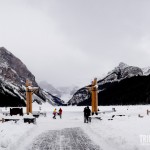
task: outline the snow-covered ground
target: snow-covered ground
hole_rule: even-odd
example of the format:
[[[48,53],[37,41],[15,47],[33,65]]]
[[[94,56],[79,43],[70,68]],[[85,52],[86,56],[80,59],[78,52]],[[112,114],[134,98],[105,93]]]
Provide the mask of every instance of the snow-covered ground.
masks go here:
[[[67,94],[63,94],[61,97],[62,100],[66,103],[71,99],[73,95]]]
[[[99,107],[100,112],[112,110],[113,107],[117,110],[116,112],[106,113],[100,115],[103,120],[96,119],[92,119],[92,123],[83,123],[83,107],[71,106],[65,107],[61,107],[63,110],[63,115],[61,120],[58,115],[56,120],[52,118],[52,112],[55,107],[43,105],[41,109],[47,112],[47,116],[45,117],[42,116],[38,118],[36,124],[25,124],[21,119],[18,123],[10,122],[0,123],[0,150],[21,150],[42,149],[41,146],[44,142],[44,145],[49,144],[49,148],[53,143],[54,149],[65,149],[63,144],[67,142],[69,146],[70,145],[76,144],[77,148],[79,145],[79,149],[83,146],[90,148],[93,144],[93,149],[112,150],[150,150],[150,116],[147,116],[146,111],[148,108],[150,111],[150,105],[140,106],[105,106]],[[34,105],[32,110],[38,110],[39,105]],[[139,114],[144,117],[138,117]],[[56,107],[57,111],[60,107]],[[71,139],[69,144],[68,140]],[[118,116],[122,114],[124,116]],[[110,121],[109,119],[114,119]],[[113,115],[115,116],[112,118]],[[5,108],[2,109],[5,110]]]

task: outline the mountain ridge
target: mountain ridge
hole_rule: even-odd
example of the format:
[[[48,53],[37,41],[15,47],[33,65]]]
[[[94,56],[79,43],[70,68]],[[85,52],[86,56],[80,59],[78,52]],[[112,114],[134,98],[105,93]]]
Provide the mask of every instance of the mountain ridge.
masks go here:
[[[129,84],[130,85],[129,81],[131,81],[130,78],[136,78],[137,81],[138,82],[134,84],[136,84],[140,83],[141,78],[138,78],[138,79],[135,77],[145,77],[145,78],[150,75],[147,72],[147,74],[144,72],[150,69],[146,69],[144,70],[138,67],[132,66],[130,66],[126,64],[121,62],[121,63],[111,71],[103,78],[99,80],[98,81],[99,98],[100,96],[101,98],[101,94],[108,90],[110,86],[113,91],[113,88],[111,87],[117,88],[118,85],[119,87],[121,83],[122,85],[122,80],[123,82],[127,81],[126,85],[127,89]],[[86,86],[78,90],[68,102],[68,105],[72,105],[71,104],[75,105],[79,105],[83,104],[86,105],[90,103],[86,103],[86,101],[90,101],[90,94],[88,90],[87,91]],[[125,93],[122,93],[123,97],[125,97]],[[122,103],[120,102],[116,103],[118,104],[118,105]],[[130,92],[133,93],[135,92],[131,90]],[[114,99],[114,104],[116,104],[115,100]],[[131,85],[133,88],[135,87]],[[147,84],[146,81],[145,84]],[[113,97],[115,97],[114,94]],[[105,103],[102,104],[105,105]],[[118,91],[119,93],[119,88]],[[100,102],[100,97],[99,100]],[[148,80],[147,78],[146,80]],[[125,86],[124,84],[123,86]],[[109,104],[108,102],[107,104]],[[127,102],[127,99],[126,100]]]

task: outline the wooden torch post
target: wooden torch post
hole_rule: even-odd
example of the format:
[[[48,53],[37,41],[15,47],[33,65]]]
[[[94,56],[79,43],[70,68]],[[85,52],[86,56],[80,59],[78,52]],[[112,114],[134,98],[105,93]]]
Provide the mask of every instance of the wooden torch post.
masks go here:
[[[29,113],[32,113],[32,94],[33,92],[31,88],[29,91]]]
[[[30,100],[29,95],[29,89],[28,88],[29,84],[29,80],[26,80],[26,113],[29,114],[29,98]]]
[[[97,78],[95,78],[92,82],[92,83],[91,87],[87,87],[91,93],[91,99],[92,111],[92,115],[95,114],[97,115],[98,113],[98,89],[97,82]]]
[[[95,114],[98,114],[98,91],[97,78],[95,78],[94,81],[94,89],[95,101],[94,110]]]
[[[91,94],[91,100],[92,110],[92,114],[94,114],[95,110],[95,99],[94,86],[94,82],[92,81]]]
[[[32,87],[32,82],[28,80],[26,80],[26,112],[27,114],[32,113],[32,95],[37,89],[38,91],[38,87]]]

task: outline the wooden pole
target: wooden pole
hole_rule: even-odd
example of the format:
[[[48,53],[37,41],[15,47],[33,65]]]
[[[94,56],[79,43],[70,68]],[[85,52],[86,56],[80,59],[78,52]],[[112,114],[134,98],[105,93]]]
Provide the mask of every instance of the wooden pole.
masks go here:
[[[98,89],[97,82],[97,78],[95,78],[92,82],[91,86],[86,88],[91,92],[91,100],[92,112],[92,116],[95,112],[96,116],[98,113]]]
[[[26,113],[29,114],[29,91],[28,87],[29,85],[29,80],[26,80]]]
[[[27,114],[32,113],[32,95],[35,91],[39,89],[38,87],[32,87],[32,82],[28,80],[26,80],[26,112]]]
[[[32,113],[32,90],[30,90],[29,95],[29,112]]]
[[[92,82],[91,92],[92,96],[91,97],[92,101],[91,106],[92,104],[92,114],[95,114],[93,113],[98,114],[98,93],[97,82],[97,78],[95,78]]]
[[[94,106],[95,108],[94,104],[95,106],[95,100],[94,96],[95,98],[94,91],[94,87],[93,89],[94,85],[94,82],[92,81],[91,93],[91,97],[92,101],[91,99],[92,103],[92,114],[94,114]]]
[[[32,86],[31,88],[32,84],[29,80],[26,80],[26,112],[27,114],[32,113],[32,91],[33,93],[32,88]]]
[[[95,106],[94,104],[95,109],[94,107],[95,114],[98,114],[98,91],[97,82],[97,78],[95,78],[94,81],[94,90],[95,94],[94,92],[95,96]]]

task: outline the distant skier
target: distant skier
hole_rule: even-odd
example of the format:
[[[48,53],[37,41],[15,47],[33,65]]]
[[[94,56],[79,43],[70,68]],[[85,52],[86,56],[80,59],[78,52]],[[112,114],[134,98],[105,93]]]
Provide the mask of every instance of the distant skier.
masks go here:
[[[88,106],[84,108],[84,123],[88,122],[86,123],[88,123],[89,119],[89,117],[91,114],[91,109],[90,111],[89,106]]]
[[[61,119],[62,117],[62,109],[60,107],[59,112],[60,113],[58,113]]]
[[[53,112],[53,119],[56,119],[56,113],[57,115],[56,107]]]

